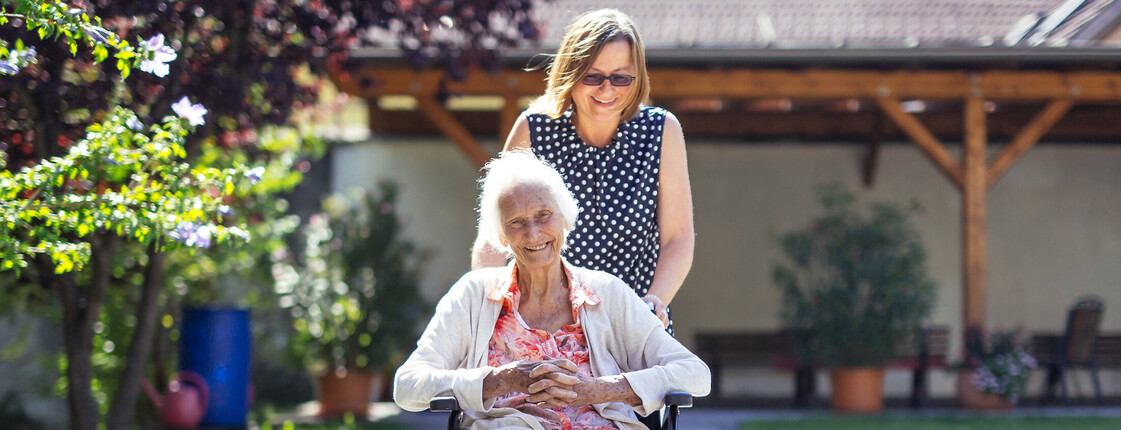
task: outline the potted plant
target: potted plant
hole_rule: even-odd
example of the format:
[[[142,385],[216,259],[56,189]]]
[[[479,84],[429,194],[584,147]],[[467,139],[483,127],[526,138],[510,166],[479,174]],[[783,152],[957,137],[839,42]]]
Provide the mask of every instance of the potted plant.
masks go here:
[[[428,308],[419,293],[419,271],[424,257],[411,241],[404,239],[401,234],[403,226],[395,210],[397,187],[390,183],[382,183],[376,193],[356,189],[345,195],[331,195],[323,201],[321,213],[311,216],[301,230],[303,243],[301,255],[282,256],[272,269],[279,306],[289,310],[296,334],[291,345],[294,355],[319,374],[319,396],[322,415],[339,415],[347,413],[364,416],[372,390],[381,393],[379,379],[389,369],[394,368],[413,347],[418,336],[418,325]]]
[[[959,370],[956,385],[960,407],[971,409],[1010,409],[1017,403],[1025,388],[1030,370],[1037,366],[1036,360],[1027,353],[1020,342],[1021,329],[1004,331],[996,329],[986,340],[981,326],[971,324],[965,331],[965,357],[963,362],[953,367]]]
[[[855,412],[876,412],[882,409],[882,389],[883,367],[918,333],[921,321],[928,316],[934,300],[935,286],[926,271],[926,255],[917,231],[910,221],[910,215],[921,209],[914,202],[908,209],[893,203],[871,203],[865,215],[855,207],[855,196],[838,183],[819,187],[819,197],[825,213],[813,219],[807,227],[781,235],[778,240],[787,263],[774,265],[773,278],[783,294],[780,318],[793,335],[793,346],[800,359],[812,364],[831,368],[833,409]]]

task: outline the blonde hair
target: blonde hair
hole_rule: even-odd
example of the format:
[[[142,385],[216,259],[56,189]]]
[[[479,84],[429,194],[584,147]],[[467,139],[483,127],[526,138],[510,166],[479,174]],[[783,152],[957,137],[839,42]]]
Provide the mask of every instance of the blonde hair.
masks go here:
[[[562,240],[562,251],[567,248],[567,237],[575,224],[579,210],[578,204],[559,173],[551,166],[538,158],[527,148],[501,152],[498,157],[488,162],[484,168],[487,174],[480,180],[482,189],[479,200],[478,234],[491,246],[503,252],[508,256],[512,255],[512,250],[500,242],[503,224],[499,202],[502,196],[519,186],[526,185],[540,186],[549,192],[565,222]]]
[[[602,9],[587,12],[577,17],[568,27],[564,38],[548,69],[547,86],[545,92],[531,104],[530,111],[545,114],[554,119],[559,117],[572,107],[571,94],[574,86],[579,84],[605,45],[620,40],[626,40],[630,45],[636,70],[636,80],[631,84],[635,87],[624,102],[624,107],[620,117],[620,123],[630,120],[638,113],[641,104],[649,97],[650,85],[645,60],[644,45],[635,25],[627,15],[615,9]]]

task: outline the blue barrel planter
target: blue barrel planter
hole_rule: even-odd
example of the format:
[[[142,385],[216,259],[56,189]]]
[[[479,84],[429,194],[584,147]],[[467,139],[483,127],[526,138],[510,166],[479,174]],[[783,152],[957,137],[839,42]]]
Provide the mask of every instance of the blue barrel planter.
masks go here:
[[[184,308],[182,318],[179,345],[179,369],[196,372],[206,379],[210,393],[209,404],[201,425],[215,427],[245,427],[247,423],[251,354],[251,335],[249,325],[249,313],[246,309],[214,307]]]

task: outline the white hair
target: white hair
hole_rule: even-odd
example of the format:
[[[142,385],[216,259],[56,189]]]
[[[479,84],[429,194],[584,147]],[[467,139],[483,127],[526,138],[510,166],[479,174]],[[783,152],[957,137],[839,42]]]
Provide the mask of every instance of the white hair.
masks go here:
[[[501,152],[498,157],[488,162],[483,169],[487,172],[480,180],[481,190],[479,201],[478,234],[491,246],[503,252],[508,256],[512,255],[512,250],[500,242],[500,237],[503,231],[503,222],[499,205],[499,201],[502,196],[521,185],[538,185],[547,190],[557,206],[564,222],[562,250],[567,249],[567,237],[576,222],[579,206],[557,170],[545,162],[539,159],[527,148]]]

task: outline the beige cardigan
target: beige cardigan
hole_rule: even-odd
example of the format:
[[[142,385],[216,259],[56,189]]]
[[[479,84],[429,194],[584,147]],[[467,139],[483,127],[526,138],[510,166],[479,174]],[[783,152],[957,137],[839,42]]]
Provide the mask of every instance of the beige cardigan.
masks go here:
[[[480,269],[465,274],[439,302],[434,316],[418,342],[418,347],[397,371],[394,383],[394,399],[399,406],[408,411],[425,410],[434,396],[453,395],[465,411],[465,427],[473,429],[522,428],[543,429],[537,419],[512,408],[493,408],[495,398],[482,399],[483,380],[494,368],[487,365],[488,346],[502,304],[491,291],[508,285],[513,266]],[[604,272],[578,268],[565,264],[575,280],[583,283],[600,297],[599,305],[585,304],[581,311],[581,319],[589,350],[590,363],[595,377],[622,374],[643,403],[633,407],[618,402],[593,405],[602,416],[614,422],[621,429],[645,430],[632,411],[645,415],[662,408],[664,394],[671,391],[683,391],[699,397],[709,394],[711,374],[705,363],[665,332],[661,323],[623,281]]]

